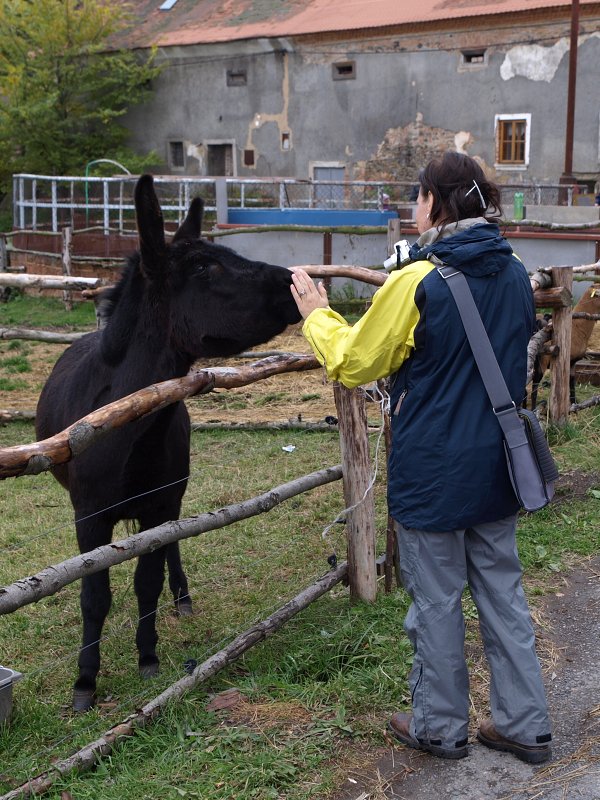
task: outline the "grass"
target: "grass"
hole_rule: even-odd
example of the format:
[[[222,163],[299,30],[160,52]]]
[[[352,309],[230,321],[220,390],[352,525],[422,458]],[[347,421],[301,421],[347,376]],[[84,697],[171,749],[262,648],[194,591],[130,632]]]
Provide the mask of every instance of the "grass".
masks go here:
[[[69,331],[78,331],[96,328],[96,322],[93,304],[89,302],[79,302],[73,303],[73,309],[69,311],[65,310],[64,303],[56,297],[36,297],[13,291],[7,302],[0,303],[0,327],[8,327],[13,326],[38,328],[48,330],[59,328]]]
[[[57,800],[64,791],[78,798],[179,798],[326,798],[339,783],[348,759],[383,745],[382,726],[390,711],[408,706],[407,674],[411,663],[411,649],[399,626],[408,605],[403,591],[379,595],[376,605],[349,605],[348,590],[340,585],[208,683],[167,708],[156,724],[120,745],[94,772],[62,778],[48,796]],[[131,562],[112,569],[113,606],[105,631],[99,687],[101,706],[86,715],[73,717],[68,708],[79,639],[78,587],[74,585],[0,620],[0,662],[26,673],[15,689],[15,709],[11,722],[0,731],[1,792],[89,742],[183,675],[186,659],[201,661],[259,618],[263,618],[327,570],[327,557],[334,549],[344,557],[343,529],[337,525],[325,542],[320,533],[342,508],[341,487],[338,482],[293,499],[269,513],[181,543],[196,610],[191,618],[175,619],[168,595],[163,593],[158,622],[161,677],[144,683],[137,676],[132,627],[135,619]],[[581,413],[565,431],[553,433],[553,449],[565,476],[578,476],[577,492],[568,487],[558,493],[557,503],[537,514],[522,516],[519,528],[519,547],[531,593],[543,593],[558,581],[562,570],[577,558],[599,552],[597,521],[600,504],[600,408]],[[193,472],[182,515],[191,515],[257,494],[272,486],[340,460],[337,436],[334,432],[293,432],[294,453],[281,449],[291,441],[289,432],[243,431],[194,433],[192,443]],[[0,525],[0,581],[5,584],[68,556],[75,550],[68,497],[47,474],[0,483],[4,509]],[[0,429],[0,446],[32,441],[32,425],[18,422]],[[237,705],[222,711],[210,710],[209,698],[233,686],[241,693]],[[377,526],[381,540],[385,526],[384,488],[381,479],[377,486]],[[473,641],[477,614],[466,596],[465,607]]]
[[[404,591],[380,592],[376,605],[350,604],[348,588],[339,585],[226,670],[166,709],[153,724],[122,743],[90,773],[60,778],[47,797],[113,800],[129,797],[164,800],[171,798],[325,800],[338,791],[349,770],[385,745],[383,727],[391,711],[410,706],[407,683],[412,651],[400,626],[408,604]],[[161,676],[147,683],[138,679],[134,639],[136,612],[131,561],[112,569],[113,606],[105,627],[97,709],[75,717],[69,708],[80,637],[78,584],[0,619],[0,663],[25,673],[14,689],[15,707],[10,723],[0,728],[0,794],[7,791],[101,735],[183,675],[187,660],[202,661],[259,619],[267,616],[327,570],[330,553],[345,557],[344,529],[335,524],[325,539],[321,533],[343,507],[340,481],[292,499],[273,511],[181,543],[195,608],[192,618],[175,618],[168,592],[163,592],[158,617]],[[538,514],[521,516],[518,537],[528,593],[533,602],[559,584],[563,572],[585,557],[600,552],[597,522],[600,510],[600,407],[580,413],[562,430],[550,430],[551,443],[563,475],[554,504]],[[210,431],[192,434],[192,473],[181,516],[190,516],[254,496],[284,482],[340,460],[338,435],[332,431]],[[32,574],[75,553],[72,511],[66,494],[47,473],[0,482],[0,586]],[[21,303],[18,297],[0,306],[0,326],[95,327],[94,318],[75,322],[59,300]],[[464,603],[475,707],[486,704],[485,679],[479,679],[481,657],[475,607],[466,592]],[[33,346],[12,340],[0,352],[0,385],[24,380],[18,367],[32,360]],[[0,447],[28,443],[35,437],[30,422],[0,427]],[[202,402],[239,409],[258,401],[249,393],[217,392],[202,398]],[[381,553],[386,523],[384,469],[381,463],[376,490],[378,549]],[[215,711],[210,700],[233,688],[239,692],[235,706]],[[582,398],[593,391],[581,386]],[[123,525],[115,535],[128,534]],[[277,391],[266,402],[277,401]],[[293,453],[282,448],[293,443]]]

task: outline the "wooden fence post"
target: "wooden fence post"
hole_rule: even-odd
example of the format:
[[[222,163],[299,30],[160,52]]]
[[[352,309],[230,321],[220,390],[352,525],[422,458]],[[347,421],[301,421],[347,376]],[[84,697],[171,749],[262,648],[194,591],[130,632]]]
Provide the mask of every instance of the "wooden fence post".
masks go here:
[[[390,256],[394,251],[394,244],[400,239],[401,229],[401,222],[399,218],[388,219],[387,240],[387,253],[386,257]]]
[[[339,384],[334,384],[334,396],[338,418],[343,474],[344,497],[347,508],[357,505],[347,516],[348,558],[348,574],[350,585],[351,600],[375,601],[377,590],[375,547],[374,501],[372,489],[365,495],[370,482],[370,462],[365,401],[363,392],[359,389],[349,390]]]
[[[552,423],[561,426],[567,422],[570,405],[570,391],[569,387],[572,311],[572,305],[570,301],[566,306],[555,308],[553,312],[553,343],[558,346],[558,354],[554,359],[552,365],[552,376],[549,400],[549,418]],[[551,271],[554,287],[564,287],[571,296],[573,283],[573,267],[554,267]]]
[[[66,278],[71,276],[72,235],[72,228],[68,226],[62,229],[62,266],[63,274]],[[63,300],[67,311],[72,311],[72,294],[70,290],[65,290],[63,293]]]
[[[2,234],[0,234],[0,272],[6,272],[8,268],[8,255],[6,243],[6,237]],[[10,288],[0,286],[0,301],[7,299],[10,294]]]

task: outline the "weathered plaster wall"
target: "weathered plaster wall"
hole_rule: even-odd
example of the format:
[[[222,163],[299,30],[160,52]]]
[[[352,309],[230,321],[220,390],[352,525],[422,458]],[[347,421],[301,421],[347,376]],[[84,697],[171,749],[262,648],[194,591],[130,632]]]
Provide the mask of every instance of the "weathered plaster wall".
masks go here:
[[[315,162],[344,166],[347,178],[414,180],[425,161],[447,148],[464,149],[492,170],[495,162],[495,114],[531,114],[530,162],[526,169],[503,170],[496,175],[501,181],[557,180],[563,169],[567,93],[569,20],[547,12],[544,16],[533,14],[521,23],[494,27],[490,18],[474,21],[473,26],[462,29],[440,26],[435,30],[408,30],[377,37],[357,34],[342,41],[331,36],[307,37],[296,40],[256,40],[208,46],[165,49],[160,55],[166,65],[151,102],[130,112],[126,121],[132,133],[132,144],[141,150],[155,149],[166,162],[168,140],[184,141],[187,154],[186,173],[207,174],[207,143],[234,142],[237,175],[310,177],[310,165]],[[600,46],[597,20],[582,18],[579,44],[574,164],[574,172],[591,177],[599,172]],[[332,65],[342,60],[355,63],[355,78],[348,80],[332,80]],[[484,64],[464,65],[461,49],[486,48]],[[226,86],[226,72],[246,69],[247,86]],[[254,150],[254,166],[244,167],[243,150]],[[282,143],[282,134],[288,134],[288,149]]]

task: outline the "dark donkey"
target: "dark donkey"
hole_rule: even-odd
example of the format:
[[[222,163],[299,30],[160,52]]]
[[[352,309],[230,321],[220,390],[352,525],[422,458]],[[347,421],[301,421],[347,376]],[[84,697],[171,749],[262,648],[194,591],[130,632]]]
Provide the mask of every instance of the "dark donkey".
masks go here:
[[[232,355],[275,336],[300,318],[290,292],[291,273],[285,268],[247,260],[228,248],[200,240],[203,203],[196,197],[170,244],[166,244],[162,215],[151,176],[145,174],[136,184],[135,201],[140,250],[129,259],[118,285],[107,293],[107,326],[78,340],[60,357],[41,394],[37,410],[36,433],[39,440],[55,434],[93,410],[155,382],[185,375],[196,358]],[[180,401],[112,433],[67,464],[53,469],[54,475],[69,492],[74,509],[79,550],[85,552],[111,541],[113,526],[120,520],[138,520],[141,531],[178,518],[189,469],[190,425],[186,406]],[[158,672],[157,641],[155,618],[167,558],[170,587],[180,612],[190,609],[187,581],[180,560],[177,543],[139,557],[134,582],[140,612],[136,638],[141,675],[150,677]],[[75,710],[88,710],[95,702],[96,679],[100,664],[99,639],[112,600],[107,570],[83,578],[80,597],[83,622],[83,640],[73,698]]]

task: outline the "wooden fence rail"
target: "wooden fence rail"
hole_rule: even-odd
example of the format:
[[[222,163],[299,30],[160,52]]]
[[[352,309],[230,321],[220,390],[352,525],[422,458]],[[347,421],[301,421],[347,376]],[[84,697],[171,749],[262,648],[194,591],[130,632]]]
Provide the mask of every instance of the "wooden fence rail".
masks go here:
[[[132,559],[173,542],[197,536],[203,533],[225,527],[233,523],[268,511],[288,499],[318,487],[342,478],[342,465],[337,465],[314,472],[273,488],[259,496],[190,518],[176,520],[145,530],[121,540],[112,542],[48,567],[32,576],[28,576],[0,589],[0,615],[11,613],[22,607],[54,594],[64,587],[84,577]]]
[[[261,379],[285,372],[315,369],[321,367],[314,356],[305,354],[289,354],[282,356],[273,356],[246,366],[191,370],[186,376],[154,384],[96,410],[54,436],[42,441],[0,449],[0,479],[22,475],[36,474],[68,461],[116,428],[154,412],[182,399],[217,388],[230,388],[244,386]]]

